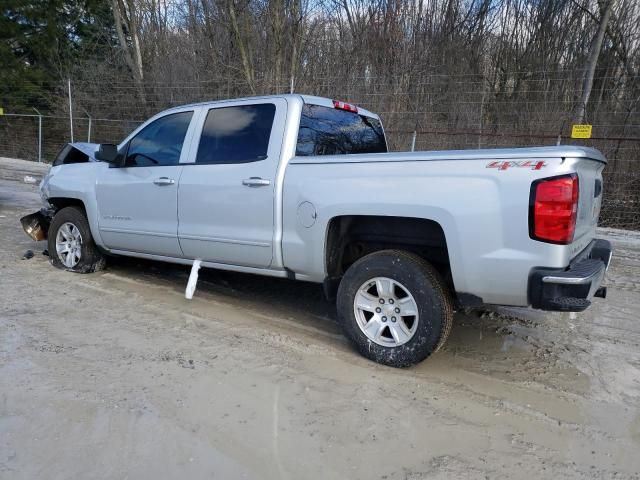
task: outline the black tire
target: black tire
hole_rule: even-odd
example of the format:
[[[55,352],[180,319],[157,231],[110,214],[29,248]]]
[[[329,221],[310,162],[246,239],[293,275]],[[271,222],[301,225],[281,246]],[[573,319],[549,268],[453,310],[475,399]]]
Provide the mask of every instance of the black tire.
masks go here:
[[[105,258],[94,243],[86,216],[82,208],[71,206],[59,210],[54,216],[49,228],[48,235],[48,248],[50,263],[54,266],[58,268],[77,273],[91,273],[102,269],[105,264]],[[56,247],[56,238],[60,229],[66,224],[70,224],[77,228],[81,236],[80,257],[75,265],[67,266],[63,261],[64,255],[59,254]]]
[[[376,362],[393,367],[406,367],[420,362],[439,349],[444,343],[451,329],[453,320],[453,309],[450,295],[439,273],[427,262],[417,255],[402,250],[384,250],[367,255],[360,259],[349,268],[342,279],[338,290],[337,309],[340,322],[346,335],[362,355]],[[414,319],[418,322],[413,335],[406,343],[395,346],[380,345],[368,337],[359,326],[354,305],[354,300],[360,288],[376,277],[388,278],[402,285],[415,301],[418,314]]]

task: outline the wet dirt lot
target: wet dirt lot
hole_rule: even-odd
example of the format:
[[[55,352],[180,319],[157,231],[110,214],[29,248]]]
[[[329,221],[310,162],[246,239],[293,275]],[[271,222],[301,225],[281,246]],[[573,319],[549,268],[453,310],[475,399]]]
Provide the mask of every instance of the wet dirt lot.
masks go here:
[[[325,301],[316,285],[202,269],[194,300],[183,298],[189,268],[128,259],[112,259],[103,273],[76,275],[54,269],[41,253],[45,242],[35,243],[23,234],[18,218],[39,208],[37,188],[22,181],[26,170],[41,175],[34,165],[0,160],[0,479],[136,478],[363,479],[640,478],[640,238],[618,232],[605,232],[617,248],[608,277],[609,295],[582,314],[544,314],[521,309],[457,313],[451,337],[443,350],[416,367],[400,370],[379,366],[356,355],[339,332],[333,305]],[[31,260],[20,260],[27,248],[36,252]]]

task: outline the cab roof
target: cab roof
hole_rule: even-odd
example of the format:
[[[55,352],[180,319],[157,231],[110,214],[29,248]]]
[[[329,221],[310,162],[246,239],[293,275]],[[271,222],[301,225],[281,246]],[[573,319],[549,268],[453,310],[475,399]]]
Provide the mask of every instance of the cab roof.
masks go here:
[[[249,100],[267,100],[273,98],[279,98],[301,100],[303,103],[308,104],[323,106],[330,108],[334,108],[334,99],[304,94],[279,94],[277,95],[271,95],[244,97],[200,102],[182,105],[169,108],[167,111],[180,108],[200,106],[218,105],[224,103]],[[358,114],[373,118],[379,119],[378,115],[363,108],[356,105],[358,110]]]

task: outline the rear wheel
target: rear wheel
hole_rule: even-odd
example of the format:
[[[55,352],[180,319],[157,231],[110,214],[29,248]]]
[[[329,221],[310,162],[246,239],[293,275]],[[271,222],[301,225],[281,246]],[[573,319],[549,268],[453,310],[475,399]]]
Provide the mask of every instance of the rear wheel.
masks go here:
[[[104,257],[95,244],[93,240],[86,216],[82,209],[74,206],[64,208],[57,212],[51,223],[48,234],[48,248],[50,261],[55,267],[78,273],[90,273],[102,269],[105,263]]]
[[[360,259],[349,268],[342,280],[338,292],[338,313],[345,333],[362,355],[379,363],[396,367],[404,367],[420,362],[439,349],[445,341],[451,328],[453,316],[452,302],[441,277],[431,265],[420,257],[408,252],[396,250],[386,250],[373,253]]]

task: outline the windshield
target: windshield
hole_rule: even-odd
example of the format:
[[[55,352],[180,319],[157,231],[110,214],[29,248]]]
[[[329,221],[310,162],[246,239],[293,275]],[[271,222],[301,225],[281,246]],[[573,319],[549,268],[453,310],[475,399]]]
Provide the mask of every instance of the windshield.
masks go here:
[[[306,104],[303,106],[297,143],[296,156],[373,153],[383,153],[388,151],[381,122],[377,119],[351,112],[317,105]]]

